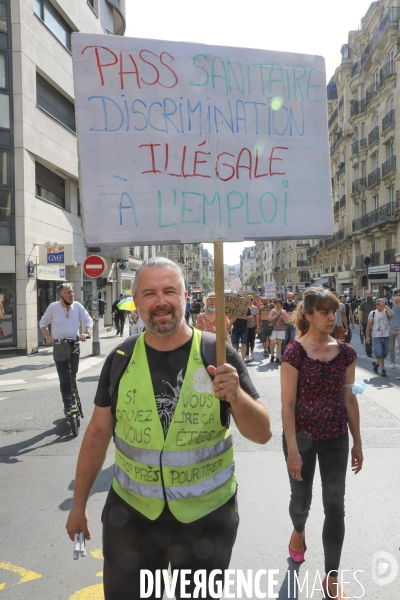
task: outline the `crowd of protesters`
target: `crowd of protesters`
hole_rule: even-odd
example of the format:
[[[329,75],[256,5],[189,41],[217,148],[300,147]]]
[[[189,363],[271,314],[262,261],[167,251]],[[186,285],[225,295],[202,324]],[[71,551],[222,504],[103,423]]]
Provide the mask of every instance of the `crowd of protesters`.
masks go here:
[[[384,364],[385,358],[390,354],[390,368],[395,368],[396,358],[396,350],[400,345],[400,289],[394,289],[392,303],[382,298],[373,299],[371,290],[365,290],[364,298],[348,297],[344,294],[331,293],[338,299],[338,307],[335,313],[335,323],[331,336],[340,343],[351,343],[355,326],[359,326],[360,342],[364,344],[367,357],[376,359],[372,362],[372,370],[383,377],[387,376]],[[257,341],[261,342],[263,351],[262,357],[279,366],[287,347],[294,342],[298,334],[294,314],[301,300],[298,293],[287,292],[286,299],[279,298],[268,298],[261,295],[237,293],[238,297],[247,297],[248,303],[247,316],[238,318],[226,318],[226,338],[241,355],[245,362],[255,361],[255,345]],[[215,320],[215,294],[211,292],[206,299],[188,302],[186,310],[186,321],[191,316],[193,326],[206,331],[216,331]]]

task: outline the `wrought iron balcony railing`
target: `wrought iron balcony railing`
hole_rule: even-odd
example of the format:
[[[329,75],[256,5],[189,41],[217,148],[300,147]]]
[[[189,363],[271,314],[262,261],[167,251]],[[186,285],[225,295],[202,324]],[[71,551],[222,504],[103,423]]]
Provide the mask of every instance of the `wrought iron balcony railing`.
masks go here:
[[[340,208],[342,208],[346,206],[346,195],[343,195],[340,199]]]
[[[395,249],[384,250],[384,264],[388,264],[396,262],[395,261]]]
[[[396,171],[396,157],[397,156],[393,155],[382,164],[382,177],[384,177],[390,173]]]
[[[380,266],[380,252],[376,252],[370,254],[371,261],[370,266]]]
[[[324,242],[323,243],[324,247],[328,247],[337,243],[345,239],[345,230],[344,228],[333,234],[335,235],[322,241]]]
[[[361,191],[362,189],[366,187],[366,178],[360,178],[358,179],[353,181],[352,184],[352,193],[356,193]]]
[[[371,187],[380,181],[380,168],[378,167],[368,175],[368,188]]]
[[[389,112],[382,120],[382,133],[386,131],[390,126],[395,124],[395,110],[393,109],[389,111]]]
[[[377,82],[375,82],[369,86],[366,91],[366,96],[365,98],[367,104],[374,96],[378,94],[379,90],[379,83]]]
[[[328,121],[328,127],[330,128],[338,116],[338,108],[336,108],[333,112]]]
[[[389,77],[393,75],[395,75],[395,62],[393,61],[389,61],[381,68],[380,73],[380,84],[382,85],[383,82]]]
[[[336,201],[334,205],[334,215],[337,215],[339,212],[339,201]]]
[[[372,130],[368,135],[368,146],[369,146],[374,143],[374,142],[379,140],[379,126],[375,126]]]
[[[351,156],[358,154],[359,148],[359,143],[360,142],[356,141],[351,145]]]
[[[360,142],[360,149],[362,148],[366,148],[367,146],[367,139],[365,138],[361,138],[359,144]]]
[[[370,44],[369,43],[362,53],[361,57],[360,66],[361,67],[362,67],[371,53],[372,51],[372,45]]]
[[[308,266],[308,261],[306,260],[298,260],[297,263],[297,267],[301,267]]]
[[[353,220],[352,225],[352,231],[355,232],[364,230],[376,225],[376,224],[383,223],[387,221],[392,220],[397,218],[397,211],[400,205],[397,201],[394,203],[388,203],[363,216]]]

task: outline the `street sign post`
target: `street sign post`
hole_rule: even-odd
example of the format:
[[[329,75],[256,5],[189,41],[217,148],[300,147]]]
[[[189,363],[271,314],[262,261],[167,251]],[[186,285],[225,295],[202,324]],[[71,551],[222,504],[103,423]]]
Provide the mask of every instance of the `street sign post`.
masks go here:
[[[84,262],[83,267],[84,272],[88,277],[92,278],[96,278],[100,277],[105,273],[107,266],[105,259],[97,255],[93,255],[86,258]]]
[[[95,279],[102,276],[105,272],[107,267],[106,261],[101,256],[95,255],[91,255],[85,259],[83,266],[84,273],[90,278]],[[99,321],[98,302],[97,297],[92,301],[93,325],[92,352],[92,356],[98,356],[100,353]]]
[[[390,263],[390,272],[396,272],[396,273],[400,272],[400,263]]]

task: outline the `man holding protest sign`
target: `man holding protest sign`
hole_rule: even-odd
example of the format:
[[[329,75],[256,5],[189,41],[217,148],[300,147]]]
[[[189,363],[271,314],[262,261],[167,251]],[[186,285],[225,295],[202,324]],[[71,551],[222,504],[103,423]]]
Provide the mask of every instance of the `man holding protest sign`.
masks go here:
[[[136,274],[134,294],[136,307],[145,324],[146,332],[137,338],[132,352],[132,337],[111,353],[104,364],[95,399],[95,409],[83,441],[78,461],[73,506],[66,525],[71,540],[78,530],[90,539],[86,506],[90,491],[102,466],[114,430],[116,447],[114,480],[103,512],[104,600],[139,600],[158,568],[167,572],[169,562],[173,571],[178,570],[176,597],[180,598],[180,570],[188,569],[186,592],[193,593],[193,572],[203,569],[209,574],[212,570],[228,568],[238,525],[238,520],[232,439],[228,422],[222,424],[220,399],[226,400],[239,431],[254,442],[265,444],[271,437],[269,414],[253,385],[244,364],[230,347],[226,347],[227,363],[217,368],[206,361],[205,353],[215,346],[215,336],[207,340],[207,334],[189,328],[184,319],[186,296],[182,272],[176,264],[164,258],[156,258],[142,264]],[[118,363],[124,367],[118,382],[116,376]],[[148,579],[141,578],[141,571],[146,571]],[[222,573],[215,578],[223,583]]]

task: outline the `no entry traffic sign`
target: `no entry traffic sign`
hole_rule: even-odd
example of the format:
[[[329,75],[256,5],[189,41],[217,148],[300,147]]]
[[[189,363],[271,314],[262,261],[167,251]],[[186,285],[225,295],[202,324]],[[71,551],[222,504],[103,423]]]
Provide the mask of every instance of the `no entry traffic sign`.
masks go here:
[[[106,270],[107,267],[105,259],[97,255],[93,255],[86,258],[84,262],[83,267],[84,272],[88,277],[93,278],[97,278],[102,276]]]

